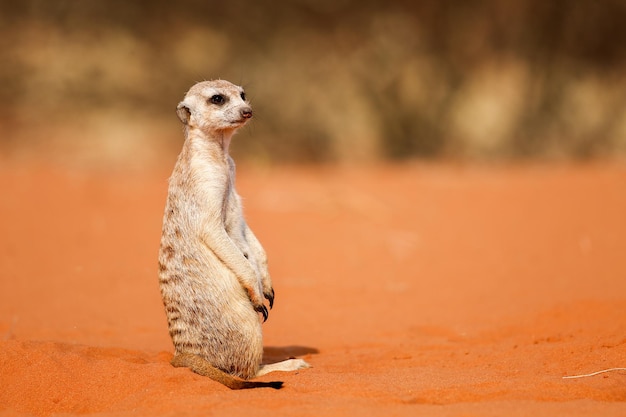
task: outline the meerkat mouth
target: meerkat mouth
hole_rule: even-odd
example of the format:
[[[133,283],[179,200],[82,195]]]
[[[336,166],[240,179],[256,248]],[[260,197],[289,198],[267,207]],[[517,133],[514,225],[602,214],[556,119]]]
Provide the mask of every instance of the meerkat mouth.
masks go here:
[[[241,119],[233,121],[230,121],[230,124],[233,125],[237,125],[241,126],[245,124],[250,119],[245,118],[241,118]]]

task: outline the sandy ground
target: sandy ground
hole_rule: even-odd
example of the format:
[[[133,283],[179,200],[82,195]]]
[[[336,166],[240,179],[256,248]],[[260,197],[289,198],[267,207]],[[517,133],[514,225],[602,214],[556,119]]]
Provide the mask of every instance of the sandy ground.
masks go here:
[[[71,170],[41,165],[3,163],[0,167],[0,411],[0,415],[100,415],[361,416],[626,416],[626,372],[620,370],[572,380],[561,377],[626,366],[626,165],[494,167],[486,168],[414,164],[396,167],[358,168],[239,168],[238,190],[244,196],[249,222],[268,251],[277,297],[265,329],[266,361],[292,356],[304,357],[314,368],[291,374],[267,374],[262,380],[284,380],[283,390],[260,389],[235,392],[209,380],[168,364],[172,351],[157,284],[156,259],[169,165],[160,171],[126,173]]]

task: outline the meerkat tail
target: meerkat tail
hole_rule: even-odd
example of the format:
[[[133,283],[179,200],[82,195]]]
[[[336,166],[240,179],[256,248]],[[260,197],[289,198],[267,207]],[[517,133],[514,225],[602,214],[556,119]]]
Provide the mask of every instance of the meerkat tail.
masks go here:
[[[281,381],[264,382],[256,381],[246,381],[235,377],[214,367],[207,361],[199,355],[187,353],[181,353],[174,356],[170,363],[175,367],[187,367],[199,375],[206,376],[215,381],[220,383],[233,390],[244,389],[267,387],[278,389],[282,388],[283,382]]]

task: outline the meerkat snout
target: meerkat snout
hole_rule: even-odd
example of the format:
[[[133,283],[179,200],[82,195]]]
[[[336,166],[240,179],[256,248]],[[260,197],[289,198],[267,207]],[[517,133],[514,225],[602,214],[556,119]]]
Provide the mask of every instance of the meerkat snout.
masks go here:
[[[252,110],[250,107],[246,107],[241,110],[241,116],[246,119],[248,119],[252,117]]]

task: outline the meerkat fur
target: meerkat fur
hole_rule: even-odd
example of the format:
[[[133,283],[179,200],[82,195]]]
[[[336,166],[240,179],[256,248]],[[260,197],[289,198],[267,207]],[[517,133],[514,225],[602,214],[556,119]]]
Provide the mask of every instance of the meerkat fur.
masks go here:
[[[264,303],[266,298],[271,310],[274,302],[274,291],[268,270],[266,252],[244,220],[240,196],[235,191],[235,164],[228,151],[233,133],[252,117],[252,110],[242,88],[223,80],[201,82],[192,86],[178,106],[177,113],[184,127],[185,141],[170,178],[159,253],[159,282],[170,333],[175,350],[172,366],[185,367],[234,389],[262,387],[280,388],[283,382],[260,382],[247,380],[274,371],[291,371],[308,367],[302,359],[291,359],[271,365],[261,365],[263,350],[260,313],[265,321],[270,313]]]

